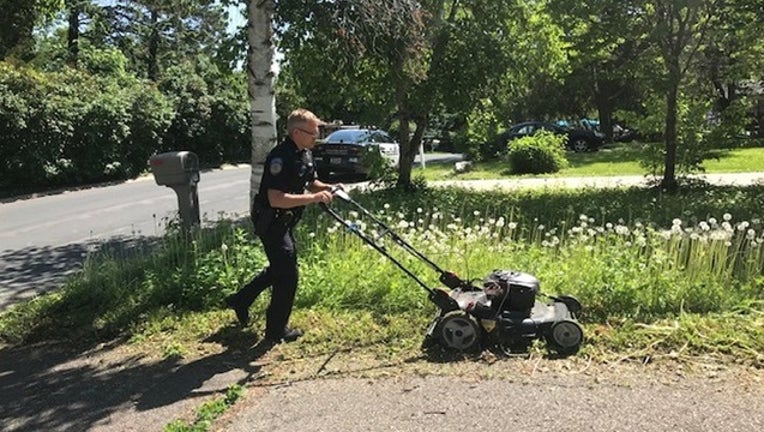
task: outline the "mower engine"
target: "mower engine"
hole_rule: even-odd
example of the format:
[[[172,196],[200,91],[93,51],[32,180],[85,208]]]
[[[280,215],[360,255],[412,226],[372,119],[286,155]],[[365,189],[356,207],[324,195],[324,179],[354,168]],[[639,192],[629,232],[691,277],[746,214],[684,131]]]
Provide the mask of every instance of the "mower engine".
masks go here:
[[[446,347],[461,351],[470,351],[486,343],[501,346],[505,352],[526,352],[533,340],[544,338],[549,349],[561,355],[569,355],[578,351],[583,340],[583,331],[576,319],[581,310],[581,304],[571,296],[548,297],[548,302],[539,302],[540,286],[538,279],[531,274],[506,270],[495,270],[484,279],[482,287],[463,286],[452,289],[448,294],[458,307],[443,309],[431,324],[425,340],[434,340]]]

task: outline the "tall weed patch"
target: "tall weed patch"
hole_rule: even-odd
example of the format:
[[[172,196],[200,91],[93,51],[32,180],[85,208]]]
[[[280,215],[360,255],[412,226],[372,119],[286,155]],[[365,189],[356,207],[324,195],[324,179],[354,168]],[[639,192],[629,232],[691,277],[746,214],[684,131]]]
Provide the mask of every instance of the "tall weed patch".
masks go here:
[[[637,222],[630,224],[621,219],[612,222],[581,214],[572,221],[564,219],[553,225],[541,223],[535,218],[525,224],[516,221],[522,218],[522,210],[516,209],[486,213],[476,210],[454,214],[438,207],[418,208],[410,215],[395,210],[388,204],[377,211],[379,217],[444,269],[455,271],[465,278],[475,278],[478,284],[483,276],[498,268],[529,272],[541,279],[542,291],[551,294],[571,294],[580,298],[586,307],[586,320],[601,321],[614,317],[651,320],[688,312],[706,313],[730,310],[751,299],[763,300],[764,236],[760,219],[735,222],[729,213],[692,224],[676,217],[669,226]],[[392,263],[364,244],[351,233],[343,233],[341,224],[316,225],[306,238],[308,248],[315,248],[314,261],[305,268],[305,284],[300,300],[305,307],[316,305],[338,308],[355,307],[381,312],[400,311],[423,306],[427,295]],[[395,258],[403,262],[430,286],[438,286],[437,273],[422,263],[413,259],[384,236],[379,239]],[[348,219],[376,239],[381,234],[375,226],[351,211]]]

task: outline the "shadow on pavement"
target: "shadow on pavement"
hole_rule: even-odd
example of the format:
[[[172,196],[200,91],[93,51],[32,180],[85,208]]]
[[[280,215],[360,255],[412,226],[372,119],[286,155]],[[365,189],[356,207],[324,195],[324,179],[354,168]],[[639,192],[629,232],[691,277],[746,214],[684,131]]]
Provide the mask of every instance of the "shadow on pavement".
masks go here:
[[[128,257],[149,251],[160,240],[155,237],[114,237],[106,241],[100,240],[50,247],[30,247],[18,250],[7,250],[0,253],[0,287],[0,313],[10,306],[60,287],[66,278],[81,270],[89,253],[100,252],[122,257]]]
[[[251,364],[270,349],[270,344],[260,342],[253,347],[234,342],[243,340],[240,331],[231,327],[223,329],[210,340],[215,339],[227,348],[222,352],[185,363],[178,359],[151,361],[140,355],[108,357],[110,346],[79,350],[60,344],[45,344],[21,347],[4,347],[0,352],[0,431],[50,431],[91,430],[100,427],[117,430],[159,430],[174,419],[160,414],[152,419],[146,412],[191,398],[220,393],[235,382],[241,385],[258,377],[260,366]],[[123,413],[132,410],[145,417],[141,422],[150,425],[148,429],[127,420]],[[226,375],[214,382],[214,377],[237,370],[236,378]]]

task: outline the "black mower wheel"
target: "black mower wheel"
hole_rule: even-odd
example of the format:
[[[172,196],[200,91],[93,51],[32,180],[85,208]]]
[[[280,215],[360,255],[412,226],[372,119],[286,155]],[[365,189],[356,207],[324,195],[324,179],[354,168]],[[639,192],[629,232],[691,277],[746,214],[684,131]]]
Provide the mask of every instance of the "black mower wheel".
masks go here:
[[[463,311],[457,310],[445,314],[441,319],[435,332],[441,344],[445,347],[460,351],[473,351],[479,346],[481,331],[480,327],[477,321],[474,317]]]
[[[570,355],[576,353],[579,349],[583,341],[583,331],[580,325],[576,322],[572,320],[561,320],[552,325],[547,336],[547,342],[549,347],[554,351],[561,355]]]

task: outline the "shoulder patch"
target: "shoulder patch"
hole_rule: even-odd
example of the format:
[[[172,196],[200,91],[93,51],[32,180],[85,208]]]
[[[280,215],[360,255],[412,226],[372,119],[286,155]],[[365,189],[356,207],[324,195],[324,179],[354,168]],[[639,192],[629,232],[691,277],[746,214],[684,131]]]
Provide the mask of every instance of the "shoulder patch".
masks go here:
[[[281,158],[277,157],[272,159],[269,166],[269,170],[272,175],[277,175],[282,171],[283,167],[283,161]]]

